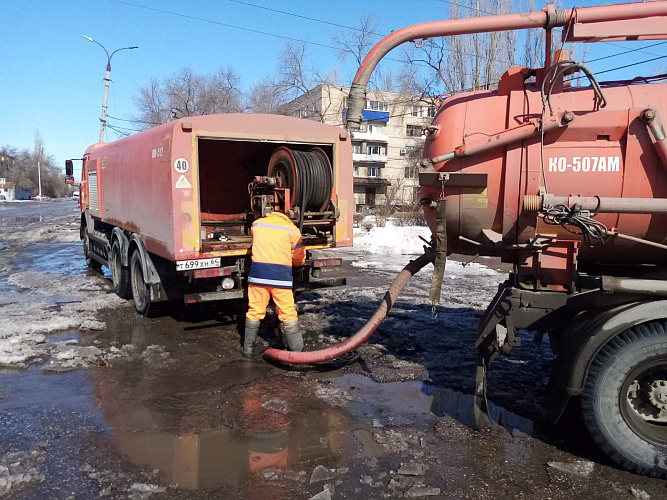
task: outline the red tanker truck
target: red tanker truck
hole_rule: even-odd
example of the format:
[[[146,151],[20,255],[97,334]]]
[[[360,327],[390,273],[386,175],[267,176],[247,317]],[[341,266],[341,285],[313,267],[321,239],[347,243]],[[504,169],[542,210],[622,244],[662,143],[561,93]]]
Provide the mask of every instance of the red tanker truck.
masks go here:
[[[519,329],[534,331],[539,338],[547,333],[556,360],[548,391],[554,421],[560,417],[569,399],[579,397],[586,426],[597,443],[617,463],[638,473],[667,476],[667,136],[667,75],[608,82],[598,81],[590,69],[559,51],[552,58],[551,29],[562,27],[564,42],[584,42],[667,39],[667,1],[646,2],[557,10],[551,5],[539,12],[431,22],[396,30],[379,42],[364,59],[351,87],[347,129],[353,132],[360,126],[367,82],[375,66],[389,51],[402,43],[440,36],[536,28],[545,28],[546,54],[543,68],[513,67],[504,74],[494,90],[468,92],[446,98],[427,130],[420,175],[425,211],[433,235],[435,268],[431,298],[438,301],[446,254],[496,255],[515,266],[480,321],[476,344],[479,354],[476,389],[476,413],[481,422],[485,414],[486,370],[493,359],[520,345]],[[284,353],[293,362],[318,353]],[[581,77],[587,84],[570,87],[572,77]]]
[[[84,154],[80,192],[81,236],[85,258],[90,268],[106,266],[110,269],[115,292],[123,298],[133,298],[137,311],[144,315],[155,315],[166,301],[176,300],[192,303],[243,297],[250,262],[251,224],[269,209],[283,209],[301,230],[309,256],[304,269],[295,279],[295,288],[306,288],[323,267],[340,265],[340,259],[312,259],[309,252],[314,249],[352,246],[353,200],[351,147],[348,133],[340,128],[284,116],[252,114],[224,114],[180,119],[111,143],[99,143],[88,148]],[[72,175],[72,161],[66,162],[66,175]],[[326,284],[342,284],[343,280],[334,281],[320,280]]]

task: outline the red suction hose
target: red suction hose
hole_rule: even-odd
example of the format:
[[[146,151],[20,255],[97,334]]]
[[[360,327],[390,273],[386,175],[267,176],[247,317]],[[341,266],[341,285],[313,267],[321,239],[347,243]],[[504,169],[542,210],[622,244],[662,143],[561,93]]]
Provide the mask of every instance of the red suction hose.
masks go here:
[[[373,315],[363,327],[351,337],[333,346],[321,350],[306,352],[295,352],[270,348],[263,353],[264,358],[295,364],[310,364],[332,360],[356,348],[369,338],[382,322],[411,277],[428,264],[434,262],[434,255],[432,251],[427,251],[415,260],[408,263],[395,279]]]

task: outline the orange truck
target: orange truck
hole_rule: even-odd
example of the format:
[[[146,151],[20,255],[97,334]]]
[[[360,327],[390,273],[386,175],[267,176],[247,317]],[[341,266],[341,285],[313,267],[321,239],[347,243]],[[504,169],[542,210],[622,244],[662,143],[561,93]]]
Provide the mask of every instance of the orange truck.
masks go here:
[[[123,298],[133,298],[137,311],[145,316],[156,314],[164,302],[175,300],[188,303],[239,298],[244,296],[252,242],[250,224],[269,209],[283,209],[302,232],[308,256],[305,268],[295,278],[295,289],[310,287],[323,268],[340,265],[340,259],[312,259],[310,250],[352,246],[353,185],[351,143],[349,133],[336,127],[285,116],[253,114],[223,114],[180,119],[114,142],[95,144],[87,149],[83,158],[80,195],[81,224],[80,233],[87,265],[95,270],[105,266],[110,269],[115,292]],[[66,160],[66,175],[73,175],[73,160]],[[324,285],[344,284],[344,280],[319,280]]]

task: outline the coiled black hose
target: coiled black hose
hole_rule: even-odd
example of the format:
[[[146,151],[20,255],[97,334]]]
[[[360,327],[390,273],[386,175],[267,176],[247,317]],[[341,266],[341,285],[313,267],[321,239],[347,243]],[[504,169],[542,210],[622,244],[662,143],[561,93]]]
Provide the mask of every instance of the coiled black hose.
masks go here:
[[[297,192],[294,205],[299,207],[302,212],[311,211],[322,211],[326,209],[330,200],[332,185],[332,178],[331,167],[325,153],[318,148],[314,148],[309,152],[295,151],[291,151],[296,161]]]

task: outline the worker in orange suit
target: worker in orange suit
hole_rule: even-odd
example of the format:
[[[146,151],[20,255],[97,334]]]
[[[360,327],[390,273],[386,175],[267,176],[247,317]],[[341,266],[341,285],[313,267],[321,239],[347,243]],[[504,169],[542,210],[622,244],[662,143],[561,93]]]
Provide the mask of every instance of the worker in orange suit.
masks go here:
[[[265,316],[268,303],[271,297],[277,307],[279,319],[282,323],[281,328],[287,348],[292,351],[301,351],[304,345],[303,338],[296,311],[292,289],[293,281],[292,268],[304,266],[306,257],[305,250],[300,231],[285,214],[274,210],[253,223],[251,229],[253,238],[252,261],[248,281],[249,310],[246,316],[244,341],[242,353],[245,358],[251,357],[258,333],[260,322]]]

